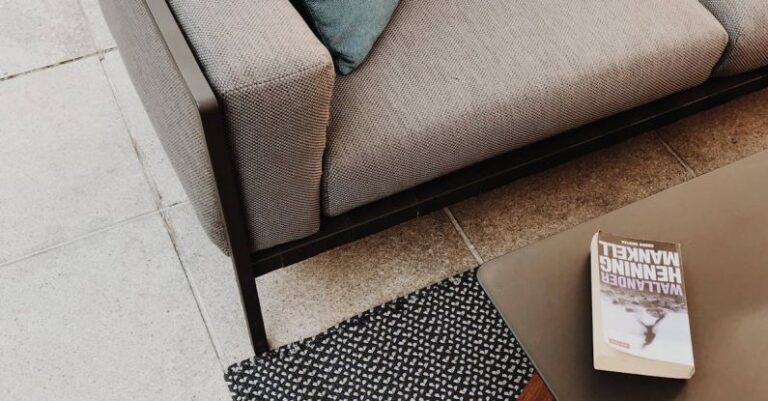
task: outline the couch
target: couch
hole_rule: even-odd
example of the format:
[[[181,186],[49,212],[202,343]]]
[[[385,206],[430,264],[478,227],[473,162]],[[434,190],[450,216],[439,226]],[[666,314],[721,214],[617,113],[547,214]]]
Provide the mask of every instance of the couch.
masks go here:
[[[215,244],[232,256],[256,352],[267,348],[253,277],[495,186],[590,148],[673,120],[768,84],[768,4],[763,0],[708,0],[458,1],[403,0],[366,61],[350,76],[336,76],[330,55],[288,0],[99,0],[129,72],[164,147],[208,235]]]

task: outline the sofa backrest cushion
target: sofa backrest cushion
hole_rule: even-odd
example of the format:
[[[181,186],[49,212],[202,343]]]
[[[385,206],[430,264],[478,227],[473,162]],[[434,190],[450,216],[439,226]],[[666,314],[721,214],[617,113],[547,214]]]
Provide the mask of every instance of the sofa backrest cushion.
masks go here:
[[[343,75],[349,74],[364,61],[374,44],[385,28],[400,0],[382,0],[368,1],[346,0],[292,0],[293,3],[319,38],[331,53],[337,71]]]

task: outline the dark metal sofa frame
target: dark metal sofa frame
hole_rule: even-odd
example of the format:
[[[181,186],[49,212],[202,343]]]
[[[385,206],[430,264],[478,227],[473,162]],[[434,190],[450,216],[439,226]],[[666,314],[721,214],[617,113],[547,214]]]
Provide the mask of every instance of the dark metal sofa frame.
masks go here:
[[[746,94],[768,86],[768,67],[731,77],[711,79],[699,86],[535,143],[455,172],[333,218],[323,218],[319,232],[306,238],[253,253],[249,246],[250,242],[240,201],[240,195],[230,156],[230,147],[218,101],[181,30],[165,0],[146,0],[152,17],[174,61],[197,104],[213,169],[245,315],[254,351],[257,355],[267,350],[266,334],[255,282],[256,277],[308,258],[322,252],[382,230],[508,183],[516,179],[553,166],[643,132],[656,128]]]

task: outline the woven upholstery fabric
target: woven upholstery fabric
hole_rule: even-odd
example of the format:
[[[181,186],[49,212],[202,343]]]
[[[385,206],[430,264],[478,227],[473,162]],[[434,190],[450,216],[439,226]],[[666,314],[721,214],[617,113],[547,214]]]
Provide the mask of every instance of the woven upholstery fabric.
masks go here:
[[[444,1],[402,1],[366,62],[351,75],[337,78],[328,133],[323,192],[324,214],[336,215],[474,163],[564,131],[702,83],[708,78],[728,42],[725,30],[697,0],[586,0],[582,1],[494,0],[475,2],[448,0]]]
[[[729,35],[729,44],[721,61],[714,73],[721,76],[737,74],[768,65],[768,1],[764,0],[700,0],[715,16],[722,23]]]
[[[100,0],[101,7],[108,21],[113,35],[118,44],[124,62],[162,144],[206,232],[213,242],[227,253],[228,249],[225,231],[199,113],[195,102],[175,65],[154,21],[150,17],[145,0]]]
[[[252,251],[262,249],[307,236],[317,231],[320,220],[320,184],[328,118],[335,73],[330,55],[288,0],[224,0],[220,1],[168,0],[172,9],[223,108],[252,244]]]

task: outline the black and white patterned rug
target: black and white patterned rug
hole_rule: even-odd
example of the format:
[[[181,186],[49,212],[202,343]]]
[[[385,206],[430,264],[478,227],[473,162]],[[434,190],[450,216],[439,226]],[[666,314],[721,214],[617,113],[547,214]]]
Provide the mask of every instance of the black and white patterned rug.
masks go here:
[[[225,376],[235,401],[280,401],[337,400],[341,401],[416,400],[420,401],[485,400],[512,400],[517,398],[534,372],[532,365],[477,281],[475,272],[471,271],[445,280],[407,296],[377,307],[345,322],[319,335],[278,349],[231,366]]]

